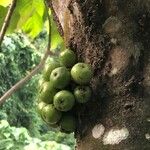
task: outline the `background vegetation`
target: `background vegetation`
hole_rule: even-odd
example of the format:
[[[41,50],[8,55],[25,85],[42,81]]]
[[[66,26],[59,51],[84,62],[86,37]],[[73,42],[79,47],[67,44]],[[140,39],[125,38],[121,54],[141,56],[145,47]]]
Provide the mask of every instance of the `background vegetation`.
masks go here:
[[[45,52],[47,46],[48,36],[48,30],[49,26],[47,16],[44,0],[17,0],[16,5],[11,17],[9,27],[8,25],[6,35],[4,38],[2,45],[0,45],[0,97],[16,83],[24,77],[29,74],[32,69],[37,66]],[[37,83],[40,77],[40,73],[32,78],[29,82],[18,91],[9,98],[4,104],[0,106],[0,150],[24,150],[44,150],[48,149],[55,150],[67,150],[74,149],[74,142],[73,134],[67,135],[60,132],[56,130],[49,128],[41,119],[38,115],[36,111],[36,98],[38,93],[37,90]],[[64,45],[62,37],[59,34],[49,9],[49,13],[51,20],[51,49],[52,51],[64,49]],[[0,0],[0,29],[2,28],[5,18],[10,6],[12,0]],[[59,143],[64,144],[64,145],[57,144]]]
[[[17,92],[7,101],[0,107],[1,111],[0,112],[0,120],[7,120],[10,125],[11,126],[15,126],[18,133],[24,126],[23,131],[29,134],[28,136],[36,137],[44,141],[55,141],[59,143],[65,144],[69,146],[73,149],[74,143],[74,139],[72,134],[68,135],[62,133],[56,130],[56,132],[50,128],[48,128],[38,115],[36,111],[36,107],[37,87],[37,83],[40,77],[40,74],[33,77],[32,80]],[[46,39],[47,35],[45,30],[34,40],[30,40],[22,33],[15,33],[5,37],[2,46],[0,53],[0,95],[2,95],[18,81],[24,76],[35,66],[39,63],[41,56],[46,45]],[[3,130],[6,128],[1,129],[0,127],[0,133]],[[11,130],[6,130],[8,131],[3,131],[8,133]],[[12,143],[6,140],[6,144],[8,142]],[[23,140],[22,143],[23,145]]]

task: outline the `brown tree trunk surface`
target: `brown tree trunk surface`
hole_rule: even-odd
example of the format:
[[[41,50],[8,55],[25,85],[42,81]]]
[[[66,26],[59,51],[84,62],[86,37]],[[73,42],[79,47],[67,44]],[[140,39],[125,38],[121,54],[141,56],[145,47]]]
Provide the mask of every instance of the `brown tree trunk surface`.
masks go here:
[[[77,123],[77,129],[75,133],[75,136],[77,140],[76,150],[150,150],[150,1],[148,0],[53,0],[50,3],[55,20],[57,23],[59,31],[64,38],[66,45],[76,52],[79,61],[89,63],[92,67],[94,71],[94,76],[91,82],[91,86],[93,90],[93,97],[86,105],[78,105],[76,109]]]

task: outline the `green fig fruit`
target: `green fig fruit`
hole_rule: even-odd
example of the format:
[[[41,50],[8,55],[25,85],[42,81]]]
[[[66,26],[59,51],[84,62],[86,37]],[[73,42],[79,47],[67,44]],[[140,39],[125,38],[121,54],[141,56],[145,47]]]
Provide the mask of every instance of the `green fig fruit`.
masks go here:
[[[43,78],[45,81],[49,81],[50,79],[50,75],[52,71],[56,68],[60,67],[60,62],[56,60],[57,61],[51,60],[47,65],[46,63],[43,73]]]
[[[93,75],[93,73],[92,69],[89,64],[83,63],[78,63],[74,65],[71,70],[71,75],[73,79],[77,84],[84,85],[89,83]]]
[[[51,74],[50,77],[50,81],[53,85],[54,87],[58,89],[62,89],[66,87],[69,83],[71,78],[70,72],[68,71],[66,67],[59,67],[55,69],[54,69]]]
[[[54,104],[50,104],[46,105],[44,108],[43,106],[42,113],[42,117],[46,123],[50,124],[54,124],[58,123],[61,118],[62,114],[61,112],[56,109],[55,108],[53,105]]]
[[[37,105],[37,111],[41,116],[41,114],[43,107],[47,106],[46,105],[46,103],[45,103],[41,101],[41,103],[40,101]]]
[[[71,110],[75,103],[75,99],[74,95],[70,92],[66,90],[61,90],[63,91],[60,91],[57,93],[56,94],[54,97],[54,105],[57,110],[63,111],[67,111]]]
[[[54,95],[58,92],[57,91],[50,82],[46,82],[42,85],[42,89],[39,97],[40,100],[48,104],[52,104],[53,103],[53,99]]]
[[[88,86],[77,86],[74,90],[74,95],[75,97],[77,102],[81,103],[85,103],[90,100],[92,92],[90,87]]]
[[[75,131],[76,126],[76,122],[74,117],[71,115],[63,115],[60,121],[60,127],[62,132],[70,133]]]
[[[63,51],[62,51],[59,56],[60,63],[68,68],[72,67],[76,62],[76,56],[74,52],[71,50],[67,49]]]

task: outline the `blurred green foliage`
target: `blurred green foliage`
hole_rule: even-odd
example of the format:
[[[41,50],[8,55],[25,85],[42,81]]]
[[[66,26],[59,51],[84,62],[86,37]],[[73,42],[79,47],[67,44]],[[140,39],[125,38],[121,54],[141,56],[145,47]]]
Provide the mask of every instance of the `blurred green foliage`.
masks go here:
[[[73,134],[66,134],[59,131],[48,131],[48,132],[44,134],[39,138],[44,141],[46,140],[53,141],[57,141],[55,142],[60,143],[70,146],[71,149],[74,150],[75,141],[73,137]]]
[[[40,138],[43,141],[54,141],[68,145],[74,150],[75,141],[72,134],[68,135],[47,127],[47,126],[41,119],[38,115],[36,111],[36,103],[37,91],[38,91],[37,87],[37,83],[41,75],[36,75],[23,87],[4,103],[0,108],[0,120],[3,119],[7,120],[11,126],[21,127],[25,127],[29,131],[29,135]],[[39,63],[42,54],[45,48],[46,44],[46,37],[47,39],[46,31],[44,31],[31,43],[25,35],[21,33],[13,34],[9,36],[6,36],[3,42],[2,47],[0,50],[0,95],[2,95],[18,81],[23,77],[34,67]]]
[[[12,32],[13,34],[5,36],[3,43],[0,49],[0,97],[18,81],[22,78],[29,73],[29,71],[39,63],[40,58],[44,53],[47,46],[49,24],[46,15],[46,10],[44,5],[43,0],[18,0],[16,6],[16,7],[11,19],[10,24],[7,30],[7,34]],[[67,135],[53,129],[49,129],[45,123],[41,119],[38,115],[36,111],[37,84],[37,83],[41,75],[36,75],[23,87],[9,98],[0,108],[0,120],[3,119],[7,120],[11,126],[21,127],[25,127],[29,132],[31,136],[37,137],[43,140],[55,141],[59,143],[63,143],[70,146],[73,150],[75,142],[73,136],[73,134]],[[58,31],[55,22],[54,23],[50,10],[49,12],[52,26],[51,33],[51,49],[55,50],[56,48],[60,50],[64,49],[64,45],[63,40]],[[11,0],[0,0],[0,29],[4,21]],[[22,32],[27,33],[30,38],[29,40]],[[21,33],[14,34],[14,31],[21,31]],[[35,143],[29,146],[37,145]]]
[[[42,32],[44,27],[46,31],[49,31],[49,23],[46,14],[47,14],[46,11],[45,7],[44,0],[17,0],[16,7],[11,18],[9,26],[7,30],[7,33],[12,33],[15,31],[20,31],[20,30],[27,34],[28,34],[28,36],[34,39],[35,38]],[[64,48],[64,44],[63,39],[60,35],[57,29],[57,27],[53,19],[53,17],[50,11],[49,10],[49,14],[51,18],[51,26],[52,24],[51,33],[51,47],[52,49],[56,49],[58,46],[61,50],[62,49]],[[8,10],[9,5],[11,1],[9,0],[0,0],[0,28],[1,28]],[[47,34],[46,35],[48,38],[47,32],[43,32]],[[37,43],[40,44],[42,43]]]
[[[2,47],[0,53],[0,95],[2,95],[18,81],[23,77],[39,62],[40,58],[38,54],[35,49],[31,47],[30,43],[26,37],[22,34],[18,33],[19,34],[13,34],[10,36],[6,36],[2,45]],[[35,101],[34,101],[36,94],[36,83],[38,79],[38,76],[35,76],[27,85],[23,87],[17,92],[5,103],[1,106],[0,119],[7,119],[11,125],[22,126],[23,126],[29,129],[36,125],[37,115],[34,110],[35,106]],[[34,135],[34,133],[33,129],[30,130],[32,131]]]
[[[70,147],[63,144],[58,144],[57,142],[53,141],[49,141],[47,140],[43,141],[37,138],[31,138],[26,128],[20,127],[22,128],[18,128],[10,126],[8,122],[5,120],[1,120],[0,123],[0,150],[71,150],[71,148]]]
[[[33,37],[33,38],[35,37],[40,33],[43,28],[44,22],[46,19],[45,14],[45,8],[44,1],[42,0],[17,0],[16,8],[15,9],[11,19],[11,23],[9,27],[8,28],[7,32],[10,33],[15,32],[13,31],[21,29],[25,32],[29,34],[29,36]],[[4,21],[5,16],[7,12],[9,5],[12,2],[9,0],[1,0],[0,3],[0,23],[0,29]]]

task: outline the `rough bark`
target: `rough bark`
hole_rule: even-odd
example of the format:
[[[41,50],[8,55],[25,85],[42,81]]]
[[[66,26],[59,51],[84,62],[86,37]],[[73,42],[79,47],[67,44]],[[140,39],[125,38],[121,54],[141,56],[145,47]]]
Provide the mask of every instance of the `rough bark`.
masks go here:
[[[90,64],[94,71],[94,76],[91,82],[91,86],[93,90],[93,96],[90,102],[85,105],[77,105],[75,112],[78,124],[75,136],[77,140],[77,144],[76,148],[79,150],[149,150],[150,148],[150,101],[150,37],[150,1],[148,0],[78,0],[53,0],[50,3],[55,21],[57,22],[58,28],[65,41],[66,45],[76,52],[78,57],[78,61],[82,61]]]

